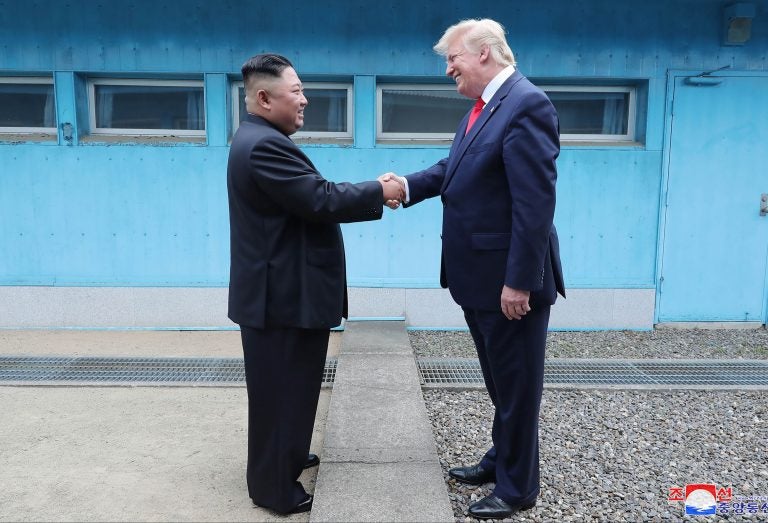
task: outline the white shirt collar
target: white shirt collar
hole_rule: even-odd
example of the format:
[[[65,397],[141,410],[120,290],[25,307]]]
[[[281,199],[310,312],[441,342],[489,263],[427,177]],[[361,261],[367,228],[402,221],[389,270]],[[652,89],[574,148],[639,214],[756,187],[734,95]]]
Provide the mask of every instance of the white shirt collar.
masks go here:
[[[487,85],[481,97],[486,104],[491,100],[503,83],[514,73],[516,69],[513,65],[509,65],[499,72]]]

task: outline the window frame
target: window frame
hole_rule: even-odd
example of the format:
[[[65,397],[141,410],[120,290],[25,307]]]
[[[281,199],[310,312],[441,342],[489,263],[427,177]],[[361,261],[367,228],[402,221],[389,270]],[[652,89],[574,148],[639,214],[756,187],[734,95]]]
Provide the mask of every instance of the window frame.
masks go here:
[[[401,83],[383,83],[376,86],[376,142],[383,142],[410,141],[428,142],[449,143],[455,138],[455,131],[450,133],[413,133],[385,132],[382,130],[383,126],[383,90],[390,90],[433,91],[450,91],[456,94],[456,88],[454,84]],[[456,121],[456,126],[460,123]],[[471,108],[468,104],[468,110]]]
[[[346,91],[347,97],[346,126],[348,131],[344,132],[318,131],[305,131],[299,130],[291,136],[297,140],[308,140],[351,141],[354,136],[354,87],[352,83],[334,82],[302,82],[302,90],[315,89],[336,89]],[[232,119],[232,133],[234,134],[240,125],[241,117],[239,113],[239,89],[244,87],[244,82],[240,80],[232,82],[230,94],[232,111],[231,115]]]
[[[56,105],[56,95],[54,81],[53,77],[39,76],[0,76],[0,84],[17,84],[50,85],[53,87],[54,101]],[[56,135],[58,131],[58,116],[54,110],[54,127],[0,127],[0,134],[6,135],[11,134],[25,135],[28,134],[35,134]]]
[[[141,78],[88,78],[87,83],[87,89],[89,120],[89,133],[93,135],[110,136],[108,135],[130,136],[161,137],[176,136],[186,138],[205,138],[207,134],[207,117],[205,84],[203,80],[184,80]],[[202,87],[203,99],[203,129],[199,130],[179,129],[143,129],[121,128],[104,128],[96,126],[96,104],[95,85],[145,86],[174,87]]]
[[[537,85],[541,89],[549,96],[549,92],[572,92],[595,93],[628,93],[627,134],[560,134],[560,140],[564,142],[595,142],[608,143],[612,142],[631,143],[636,141],[637,95],[637,87],[630,85],[604,86],[595,85],[573,84],[559,84],[555,85],[547,84]]]

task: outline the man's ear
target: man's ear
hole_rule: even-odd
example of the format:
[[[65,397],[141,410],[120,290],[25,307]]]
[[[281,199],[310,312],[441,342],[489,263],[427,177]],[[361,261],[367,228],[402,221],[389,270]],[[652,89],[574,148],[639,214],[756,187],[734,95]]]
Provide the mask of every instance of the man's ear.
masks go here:
[[[483,63],[487,61],[490,57],[490,46],[486,44],[481,47],[479,59],[481,63]]]
[[[256,103],[260,106],[266,109],[270,109],[270,102],[269,93],[263,89],[259,89],[256,94]]]

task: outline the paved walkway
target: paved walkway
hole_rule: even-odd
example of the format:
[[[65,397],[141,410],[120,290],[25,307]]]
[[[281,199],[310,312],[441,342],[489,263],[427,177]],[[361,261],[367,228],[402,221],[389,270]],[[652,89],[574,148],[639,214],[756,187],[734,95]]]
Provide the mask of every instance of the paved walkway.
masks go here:
[[[342,339],[333,391],[325,431],[323,452],[311,518],[313,522],[336,521],[362,522],[367,521],[453,521],[453,516],[421,390],[416,364],[403,321],[384,322],[348,322]]]
[[[244,387],[52,387],[30,386],[0,387],[0,411],[4,422],[0,435],[0,521],[310,521],[439,521],[453,520],[408,338],[402,322],[350,322],[345,333],[332,332],[328,355],[339,358],[334,389],[322,390],[311,450],[322,457],[317,487],[318,468],[305,471],[300,480],[317,497],[312,513],[281,517],[252,505],[245,485],[247,402]],[[38,356],[242,357],[238,331],[0,331],[0,354]]]
[[[0,411],[3,417],[0,432],[0,521],[309,521],[309,513],[283,518],[251,504],[245,481],[247,442],[247,399],[244,387],[22,387],[0,387]],[[194,332],[151,331],[0,331],[0,355],[130,356],[165,357],[242,357],[238,331]],[[323,430],[331,391],[322,389],[311,450],[322,455]],[[317,468],[306,470],[300,479],[309,491],[313,491]],[[333,333],[329,353],[337,351],[340,333]]]

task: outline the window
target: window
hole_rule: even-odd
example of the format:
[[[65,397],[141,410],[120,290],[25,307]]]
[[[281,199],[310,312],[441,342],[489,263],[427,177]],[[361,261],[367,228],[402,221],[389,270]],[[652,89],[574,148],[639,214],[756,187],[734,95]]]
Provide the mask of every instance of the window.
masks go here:
[[[635,137],[635,89],[631,87],[567,86],[542,86],[557,110],[560,122],[561,140],[594,141],[633,141]]]
[[[0,133],[40,133],[51,134],[56,133],[56,114],[54,88],[52,78],[10,77],[0,78]]]
[[[471,107],[473,102],[459,94],[453,85],[388,85],[377,87],[377,138],[383,140],[425,140],[448,141],[453,139],[457,126]]]
[[[352,139],[352,86],[348,84],[310,83],[304,83],[303,88],[304,94],[309,102],[304,111],[304,127],[292,136],[298,139]],[[235,131],[246,114],[243,82],[235,82],[233,86],[233,99],[237,100],[237,104],[233,103],[233,127]]]
[[[190,81],[93,79],[89,83],[89,92],[90,126],[92,134],[144,135],[153,136],[186,136],[193,137],[205,135],[204,89],[202,81]]]

